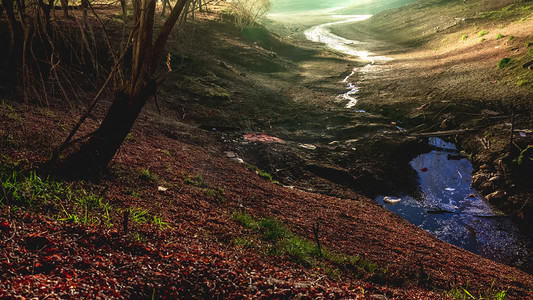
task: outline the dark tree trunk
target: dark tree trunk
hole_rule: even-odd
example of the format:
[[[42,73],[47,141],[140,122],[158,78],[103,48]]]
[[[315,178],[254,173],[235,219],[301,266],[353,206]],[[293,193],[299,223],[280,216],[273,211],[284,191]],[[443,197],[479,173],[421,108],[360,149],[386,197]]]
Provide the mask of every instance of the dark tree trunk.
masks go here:
[[[122,10],[122,18],[124,23],[126,23],[127,19],[127,5],[126,0],[120,0],[120,2]],[[89,0],[85,0],[87,1]]]
[[[68,0],[61,0],[60,2],[64,13],[64,17],[67,18],[69,18],[68,6],[69,4],[68,5]]]
[[[148,100],[153,94],[156,88],[156,82],[152,81],[144,86],[137,96],[128,95],[125,88],[115,93],[114,99],[103,121],[98,129],[89,140],[71,159],[71,166],[83,174],[77,174],[83,176],[96,177],[105,169],[130,131],[142,109]]]
[[[11,59],[16,47],[16,38],[20,32],[19,28],[18,28],[14,10],[14,0],[1,0],[2,7],[5,11],[7,19],[7,22],[9,30],[9,45],[10,49],[5,61],[5,66],[12,65],[16,61]]]
[[[154,42],[153,39],[153,26],[155,10],[155,0],[147,0],[143,3],[139,0],[133,0],[135,22],[138,26],[133,35],[132,42],[132,62],[131,79],[121,88],[116,91],[113,102],[100,126],[87,142],[74,154],[67,160],[67,167],[80,176],[96,177],[104,170],[112,159],[135,122],[142,109],[150,97],[155,93],[157,85],[161,83],[163,76],[156,80],[157,65],[163,53],[167,40],[183,9],[187,0],[178,0]],[[64,143],[68,143],[78,127],[79,123]]]

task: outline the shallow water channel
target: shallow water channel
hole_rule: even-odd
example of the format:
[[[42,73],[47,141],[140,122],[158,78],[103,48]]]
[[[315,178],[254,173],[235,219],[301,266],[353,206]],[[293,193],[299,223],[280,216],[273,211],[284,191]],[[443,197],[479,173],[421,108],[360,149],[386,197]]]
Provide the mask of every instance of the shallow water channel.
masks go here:
[[[483,197],[470,187],[473,168],[470,162],[465,158],[460,158],[457,150],[454,145],[437,138],[431,138],[429,142],[434,150],[416,157],[410,164],[417,171],[420,178],[420,188],[423,195],[421,199],[398,195],[380,196],[375,201],[417,226],[429,232],[442,240],[490,259],[532,271],[533,243],[520,233],[514,223],[486,202]],[[305,32],[307,38],[312,41],[326,44],[330,48],[359,58],[369,63],[361,68],[355,68],[342,82],[347,85],[348,92],[338,96],[346,101],[345,107],[364,114],[356,108],[358,88],[351,81],[352,77],[371,68],[374,63],[388,60],[388,58],[358,50],[359,42],[346,39],[335,35],[330,31],[329,27],[336,24],[360,21],[371,16],[337,16],[340,21],[314,26]]]
[[[419,155],[409,163],[418,172],[422,194],[421,200],[411,197],[379,196],[376,201],[415,225],[429,232],[442,240],[487,258],[514,266],[527,268],[532,253],[533,245],[502,212],[488,204],[483,197],[471,188],[471,173],[473,169],[472,164],[465,158],[461,158],[454,145],[437,138],[431,138],[429,144],[434,148],[431,152]],[[397,199],[401,201],[394,203],[389,203]]]

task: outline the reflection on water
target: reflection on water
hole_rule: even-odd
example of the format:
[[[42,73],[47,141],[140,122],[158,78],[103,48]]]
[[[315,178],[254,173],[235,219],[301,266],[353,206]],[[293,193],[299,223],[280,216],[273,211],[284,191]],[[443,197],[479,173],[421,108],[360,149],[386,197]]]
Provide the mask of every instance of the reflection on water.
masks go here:
[[[431,145],[440,147],[428,153],[420,155],[410,162],[411,166],[418,172],[423,199],[419,200],[409,197],[402,197],[402,201],[393,205],[387,204],[383,201],[383,196],[376,198],[377,202],[406,219],[413,224],[452,244],[491,259],[511,265],[520,266],[533,254],[533,246],[517,229],[514,224],[499,211],[491,206],[470,187],[472,167],[471,163],[465,158],[458,159],[458,153],[453,144],[435,138],[430,141]]]

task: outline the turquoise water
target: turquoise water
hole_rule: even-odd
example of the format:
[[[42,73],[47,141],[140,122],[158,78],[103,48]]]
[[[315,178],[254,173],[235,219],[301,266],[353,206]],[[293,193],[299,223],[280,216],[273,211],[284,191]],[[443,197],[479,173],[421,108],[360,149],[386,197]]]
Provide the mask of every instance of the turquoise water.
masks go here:
[[[272,8],[270,12],[274,14],[283,13],[299,13],[307,11],[321,11],[319,10],[330,11],[333,13],[348,14],[374,14],[383,10],[401,6],[414,1],[415,0],[272,0]]]

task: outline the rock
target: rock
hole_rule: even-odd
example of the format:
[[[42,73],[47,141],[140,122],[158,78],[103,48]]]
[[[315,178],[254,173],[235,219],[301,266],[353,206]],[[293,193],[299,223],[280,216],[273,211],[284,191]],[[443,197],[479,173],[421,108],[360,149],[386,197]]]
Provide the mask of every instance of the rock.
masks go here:
[[[503,176],[500,175],[502,174],[496,174],[496,175],[490,178],[489,181],[494,183],[496,184],[502,181],[503,180]]]
[[[484,164],[480,166],[480,170],[487,171],[489,171],[491,168],[491,166],[487,164]]]
[[[309,144],[299,144],[299,147],[310,150],[315,150],[317,147],[315,145]]]
[[[479,173],[472,176],[472,187],[477,188],[481,187],[485,182],[489,179],[488,174],[483,173]]]
[[[495,190],[495,186],[493,182],[487,181],[484,183],[483,183],[479,189],[483,194],[488,194]]]
[[[384,202],[388,204],[393,204],[397,203],[401,201],[401,198],[387,196],[386,195],[383,199]]]
[[[505,196],[505,192],[499,190],[485,196],[486,199],[490,202],[498,201],[503,199]]]

